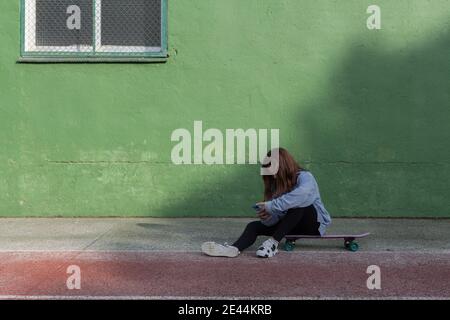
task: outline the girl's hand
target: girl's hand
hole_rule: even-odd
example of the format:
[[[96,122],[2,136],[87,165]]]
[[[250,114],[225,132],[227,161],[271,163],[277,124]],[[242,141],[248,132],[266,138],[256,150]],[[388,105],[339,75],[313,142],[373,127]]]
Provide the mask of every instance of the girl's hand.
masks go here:
[[[271,216],[266,210],[265,204],[264,202],[261,202],[256,204],[260,209],[257,213],[258,217],[262,220],[266,220],[271,218]]]
[[[265,202],[260,202],[256,203],[256,207],[257,205],[259,208],[258,214],[259,213],[263,211],[266,211]]]
[[[264,221],[270,219],[271,217],[271,215],[265,211],[261,211],[263,212],[258,213],[259,218]]]

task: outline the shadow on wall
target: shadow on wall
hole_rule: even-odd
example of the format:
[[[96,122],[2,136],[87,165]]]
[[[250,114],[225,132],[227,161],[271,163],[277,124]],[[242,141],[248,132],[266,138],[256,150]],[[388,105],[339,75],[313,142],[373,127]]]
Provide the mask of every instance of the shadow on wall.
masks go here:
[[[293,115],[308,134],[307,140],[312,147],[311,160],[308,166],[319,181],[324,202],[333,216],[450,216],[450,199],[448,195],[448,182],[450,178],[450,151],[447,144],[450,139],[450,127],[448,123],[450,116],[450,34],[446,32],[406,51],[400,50],[387,53],[383,50],[383,45],[376,49],[359,46],[349,48],[348,53],[329,77],[329,86],[323,89],[321,96],[308,106],[298,106],[298,113]],[[231,216],[252,214],[252,210],[246,208],[261,198],[262,185],[257,166],[233,166],[234,173],[212,184],[208,181],[202,188],[204,192],[191,194],[189,198],[170,203],[163,211],[176,212],[186,211],[186,207],[194,208],[185,214],[201,216],[207,211],[211,217],[218,212],[212,208],[220,206],[223,199],[231,196],[236,204],[227,209]],[[297,145],[282,145],[298,156],[301,147]],[[261,191],[252,198],[248,200],[249,189]],[[259,185],[254,185],[244,186],[255,182]]]
[[[308,140],[313,147],[311,169],[322,177],[322,192],[332,206],[332,212],[344,216],[450,216],[450,201],[447,195],[450,176],[450,150],[447,145],[450,140],[450,128],[447,123],[450,118],[450,33],[431,36],[429,41],[403,51],[384,53],[382,42],[375,50],[361,46],[350,49],[346,59],[340,63],[336,73],[331,75],[329,90],[322,102],[308,108],[309,112],[300,115],[300,120],[307,129]]]

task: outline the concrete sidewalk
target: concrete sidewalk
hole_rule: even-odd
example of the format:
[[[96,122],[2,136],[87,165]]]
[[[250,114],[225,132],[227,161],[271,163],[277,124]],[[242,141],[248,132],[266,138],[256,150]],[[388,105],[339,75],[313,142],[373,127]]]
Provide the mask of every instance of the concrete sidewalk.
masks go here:
[[[0,220],[0,251],[32,251],[36,250],[51,251],[79,250],[112,251],[179,251],[194,252],[199,250],[201,243],[205,241],[232,242],[239,236],[250,219],[238,218],[183,218],[179,219],[157,218],[82,218],[78,219],[60,218],[27,218],[23,219],[5,218]],[[371,232],[368,238],[359,240],[361,251],[369,252],[374,251],[450,252],[450,219],[341,219],[335,218],[332,225],[326,233],[331,234]],[[342,250],[341,241],[326,240],[300,240],[298,250],[307,251]]]
[[[242,231],[249,219],[230,218],[210,219],[154,219],[96,219],[81,219],[0,219],[0,299],[168,299],[204,298],[238,299],[242,298],[273,299],[412,299],[450,299],[450,220],[366,219],[335,219],[328,233],[350,233],[372,232],[371,236],[360,240],[360,252],[344,251],[342,240],[301,240],[293,252],[281,252],[273,259],[257,259],[253,252],[262,239],[236,259],[206,257],[198,251],[202,241],[232,242]],[[82,289],[70,290],[67,286],[67,268],[74,265],[81,267]],[[380,266],[382,290],[370,290],[367,286],[367,268],[372,265]]]

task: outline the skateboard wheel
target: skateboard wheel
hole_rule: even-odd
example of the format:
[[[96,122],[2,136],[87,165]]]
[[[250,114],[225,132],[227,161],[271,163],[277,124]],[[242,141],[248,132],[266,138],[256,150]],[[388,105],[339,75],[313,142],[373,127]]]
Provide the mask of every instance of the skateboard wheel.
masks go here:
[[[293,251],[295,246],[295,242],[293,241],[286,241],[284,245],[284,250],[290,252],[288,251]]]
[[[354,252],[358,251],[359,247],[359,245],[355,242],[350,242],[347,247],[348,250]]]

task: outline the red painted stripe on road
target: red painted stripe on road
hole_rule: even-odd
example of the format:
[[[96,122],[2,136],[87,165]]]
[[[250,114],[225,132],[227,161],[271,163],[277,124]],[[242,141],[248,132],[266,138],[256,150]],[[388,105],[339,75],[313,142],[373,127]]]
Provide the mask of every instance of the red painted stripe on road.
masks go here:
[[[0,253],[0,296],[22,295],[33,296],[158,296],[244,297],[355,297],[368,298],[391,297],[450,297],[450,253],[393,253],[347,252],[337,253],[303,252],[296,251],[292,253],[281,253],[271,259],[258,259],[249,253],[234,259],[218,258],[210,258],[197,253],[127,252],[40,252]],[[369,290],[365,284],[369,276],[366,272],[368,265],[377,265],[381,268],[382,290]],[[81,290],[69,290],[66,286],[67,275],[66,270],[69,265],[78,265],[81,269]]]

